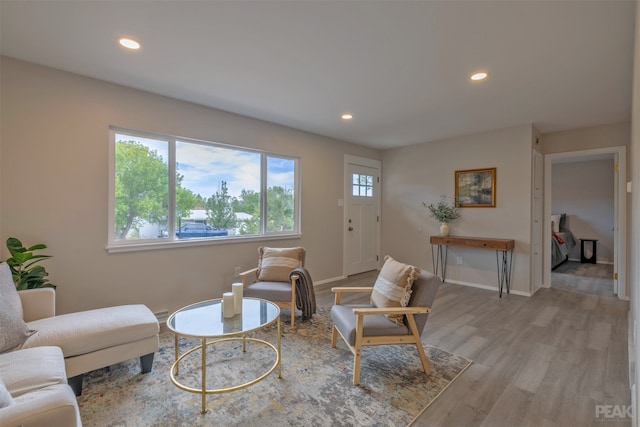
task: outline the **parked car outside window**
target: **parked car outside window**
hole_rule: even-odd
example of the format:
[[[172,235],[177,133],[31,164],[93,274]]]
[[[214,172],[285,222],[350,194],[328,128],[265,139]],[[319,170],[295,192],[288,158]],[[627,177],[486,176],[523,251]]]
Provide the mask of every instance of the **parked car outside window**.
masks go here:
[[[191,238],[224,236],[228,236],[228,230],[216,229],[203,223],[186,223],[179,228],[176,232],[176,236],[179,238]]]

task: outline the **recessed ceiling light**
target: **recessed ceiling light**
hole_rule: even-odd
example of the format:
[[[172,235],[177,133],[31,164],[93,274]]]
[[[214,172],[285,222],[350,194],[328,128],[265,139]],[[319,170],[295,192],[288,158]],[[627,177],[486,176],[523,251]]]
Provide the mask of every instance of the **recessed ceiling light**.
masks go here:
[[[352,116],[354,115],[346,113],[348,114],[344,114],[340,117],[344,120],[350,120],[354,117]]]
[[[485,79],[488,75],[486,72],[478,72],[471,75],[470,79],[476,81]]]
[[[120,45],[124,47],[132,50],[136,50],[140,49],[141,46],[139,42],[130,38],[123,37],[118,40]]]

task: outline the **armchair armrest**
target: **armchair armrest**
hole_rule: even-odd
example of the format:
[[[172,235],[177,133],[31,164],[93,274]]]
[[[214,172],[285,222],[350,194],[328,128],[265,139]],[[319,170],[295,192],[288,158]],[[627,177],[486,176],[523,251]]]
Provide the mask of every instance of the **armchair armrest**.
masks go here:
[[[335,293],[348,292],[372,292],[373,288],[374,287],[335,287],[331,288],[331,291]]]
[[[32,321],[55,316],[55,290],[52,288],[38,288],[34,289],[21,290],[17,293],[20,295],[23,311],[23,317],[26,322]]]
[[[243,287],[256,281],[258,276],[258,268],[256,267],[239,274],[240,279],[243,284]]]
[[[341,293],[371,293],[374,287],[334,287],[330,290],[335,293],[335,299],[334,304],[339,305],[341,301]]]
[[[371,308],[354,308],[353,311],[355,315],[363,315],[386,314],[421,314],[428,313],[431,311],[429,307],[384,307],[378,308],[375,307]]]

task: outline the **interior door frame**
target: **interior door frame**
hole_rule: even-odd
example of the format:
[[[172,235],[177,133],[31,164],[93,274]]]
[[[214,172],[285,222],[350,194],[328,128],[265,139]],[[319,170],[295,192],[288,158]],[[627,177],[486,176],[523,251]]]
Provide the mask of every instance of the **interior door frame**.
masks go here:
[[[586,157],[604,154],[614,154],[614,164],[618,166],[618,171],[614,178],[615,187],[614,192],[614,271],[618,274],[617,287],[617,294],[619,299],[629,300],[627,277],[627,195],[626,189],[627,173],[626,146],[621,146],[549,154],[545,154],[544,165],[545,174],[544,183],[544,230],[551,230],[551,209],[552,191],[551,187],[552,165],[554,160],[560,159]],[[551,233],[544,233],[543,287],[551,287]]]
[[[378,160],[351,155],[344,154],[344,172],[343,176],[344,188],[342,203],[344,207],[343,210],[343,277],[348,277],[348,265],[349,261],[348,254],[348,237],[347,233],[348,221],[348,217],[350,208],[349,203],[349,196],[351,189],[351,178],[349,175],[349,165],[355,165],[373,168],[378,170],[380,178],[380,182],[378,188],[381,194],[382,178],[382,162]],[[382,220],[381,211],[381,195],[379,194],[376,201],[376,209],[379,220],[376,226],[376,250],[379,255],[380,249],[381,224]],[[378,257],[378,263],[377,268],[380,269],[380,260]]]

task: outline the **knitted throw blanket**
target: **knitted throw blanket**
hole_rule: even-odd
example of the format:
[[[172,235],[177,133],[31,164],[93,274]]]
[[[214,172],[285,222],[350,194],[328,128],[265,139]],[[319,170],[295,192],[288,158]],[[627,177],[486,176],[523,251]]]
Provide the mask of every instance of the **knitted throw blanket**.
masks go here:
[[[296,307],[302,311],[303,319],[311,318],[314,313],[316,313],[316,302],[314,289],[312,280],[307,269],[303,267],[294,269],[290,274],[290,277],[294,275],[298,276],[296,283]]]

